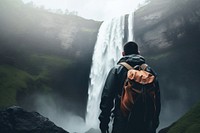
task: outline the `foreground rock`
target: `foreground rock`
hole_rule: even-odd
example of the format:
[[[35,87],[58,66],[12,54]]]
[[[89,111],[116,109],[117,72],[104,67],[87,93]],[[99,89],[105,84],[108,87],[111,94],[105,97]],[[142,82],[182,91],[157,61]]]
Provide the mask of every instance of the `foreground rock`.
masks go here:
[[[47,118],[43,117],[43,116],[36,112],[28,112],[21,108],[21,107],[14,106],[0,111],[0,133],[68,133],[68,132],[57,126]]]

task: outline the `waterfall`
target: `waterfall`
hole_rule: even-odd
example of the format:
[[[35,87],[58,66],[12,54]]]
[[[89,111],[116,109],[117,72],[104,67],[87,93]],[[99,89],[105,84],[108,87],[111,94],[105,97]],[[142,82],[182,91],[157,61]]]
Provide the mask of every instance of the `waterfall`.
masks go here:
[[[101,98],[101,94],[104,86],[107,75],[112,67],[113,67],[122,56],[123,47],[124,31],[125,20],[125,16],[121,16],[121,17],[111,19],[111,20],[103,22],[99,30],[97,41],[95,45],[92,61],[92,64],[90,73],[90,77],[88,92],[88,99],[86,117],[86,124],[89,128],[93,128],[97,129],[99,127],[99,123],[98,118],[100,111],[99,106]],[[133,40],[133,28],[132,23],[133,25],[133,14],[129,15],[130,24],[128,26],[130,30],[129,32],[130,32],[128,36],[129,40]]]
[[[128,41],[134,41],[135,40],[133,31],[134,29],[133,30],[134,26],[133,28],[134,22],[134,12],[132,13],[130,13],[128,19]]]

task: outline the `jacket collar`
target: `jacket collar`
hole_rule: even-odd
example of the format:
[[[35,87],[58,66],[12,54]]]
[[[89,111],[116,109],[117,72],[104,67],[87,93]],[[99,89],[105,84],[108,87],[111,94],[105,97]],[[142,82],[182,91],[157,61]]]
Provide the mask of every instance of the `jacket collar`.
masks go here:
[[[145,62],[145,61],[144,57],[138,54],[133,54],[131,55],[126,55],[121,58],[118,63],[118,64],[122,62],[125,62],[132,66],[144,64]]]

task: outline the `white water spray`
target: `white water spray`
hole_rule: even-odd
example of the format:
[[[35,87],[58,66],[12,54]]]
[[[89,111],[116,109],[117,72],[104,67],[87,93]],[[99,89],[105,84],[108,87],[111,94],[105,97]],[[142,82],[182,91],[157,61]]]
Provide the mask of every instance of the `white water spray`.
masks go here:
[[[90,79],[88,93],[88,101],[87,108],[86,123],[89,127],[94,128],[98,128],[98,116],[100,112],[99,107],[101,94],[102,92],[103,86],[105,82],[107,75],[109,71],[116,63],[120,58],[121,56],[122,47],[124,35],[124,18],[123,16],[119,18],[114,18],[109,21],[104,22],[100,28],[98,35],[97,41],[94,49],[93,60],[90,75]]]
[[[130,13],[128,19],[128,41],[134,41],[135,40],[134,33],[133,34],[134,28],[133,30],[134,26],[134,12],[132,13]]]
[[[101,94],[104,86],[107,75],[112,67],[113,67],[122,56],[123,47],[124,31],[124,26],[125,18],[126,17],[122,16],[118,18],[114,18],[109,21],[104,22],[100,28],[98,35],[97,41],[95,46],[94,51],[91,70],[90,75],[89,87],[88,92],[87,115],[86,113],[86,124],[88,128],[93,128],[97,129],[99,123],[98,118],[100,111],[99,106],[101,98]],[[129,42],[133,40],[133,16],[132,12],[129,16],[128,27],[130,32],[128,37]]]

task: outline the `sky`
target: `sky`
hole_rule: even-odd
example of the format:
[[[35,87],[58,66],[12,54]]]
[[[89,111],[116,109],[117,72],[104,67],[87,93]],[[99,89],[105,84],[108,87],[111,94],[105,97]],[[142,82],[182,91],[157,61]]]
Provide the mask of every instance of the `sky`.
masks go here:
[[[44,6],[45,9],[60,9],[64,11],[67,9],[70,11],[77,11],[79,16],[83,17],[87,19],[91,19],[95,20],[102,21],[118,16],[128,13],[132,12],[137,8],[139,3],[144,3],[145,0],[21,0],[27,3],[32,1],[34,5],[39,6]]]

